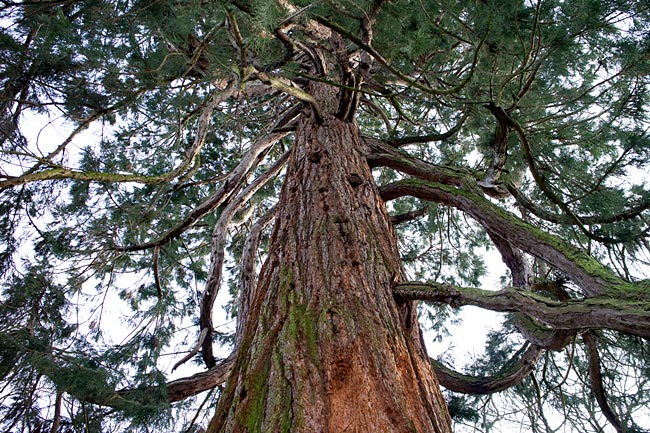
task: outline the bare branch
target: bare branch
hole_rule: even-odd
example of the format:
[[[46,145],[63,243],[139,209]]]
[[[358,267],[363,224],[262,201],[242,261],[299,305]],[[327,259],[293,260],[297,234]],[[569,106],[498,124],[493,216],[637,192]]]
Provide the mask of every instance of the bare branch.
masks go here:
[[[200,325],[202,329],[207,327],[208,331],[202,345],[202,355],[205,363],[209,368],[213,366],[215,361],[212,352],[212,335],[213,331],[212,314],[213,305],[216,298],[221,280],[224,257],[224,250],[228,228],[232,219],[238,210],[262,187],[281,171],[290,154],[290,149],[266,171],[234,198],[222,212],[219,219],[214,228],[211,241],[210,266],[201,304],[200,319]]]
[[[202,329],[198,341],[190,352],[175,364],[172,368],[172,372],[177,368],[189,360],[196,355],[199,351],[203,343],[208,332],[208,327]]]
[[[455,371],[438,361],[431,359],[430,360],[440,384],[451,391],[467,394],[473,394],[484,395],[502,391],[520,383],[525,378],[534,371],[537,363],[543,353],[543,349],[533,345],[528,345],[528,347],[521,357],[517,359],[523,349],[516,354],[498,374],[488,377],[480,377],[462,374]]]

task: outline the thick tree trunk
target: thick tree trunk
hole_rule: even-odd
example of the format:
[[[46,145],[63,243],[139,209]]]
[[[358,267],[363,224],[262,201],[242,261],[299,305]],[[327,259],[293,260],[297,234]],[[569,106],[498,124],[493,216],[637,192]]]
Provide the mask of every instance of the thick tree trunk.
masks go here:
[[[209,428],[209,432],[451,432],[449,416],[436,379],[424,353],[413,305],[408,301],[398,306],[390,290],[400,275],[400,261],[395,238],[383,202],[379,197],[366,161],[356,124],[327,117],[320,123],[307,121],[299,127],[280,202],[269,256],[262,269],[257,288],[251,295],[250,309],[231,376]]]

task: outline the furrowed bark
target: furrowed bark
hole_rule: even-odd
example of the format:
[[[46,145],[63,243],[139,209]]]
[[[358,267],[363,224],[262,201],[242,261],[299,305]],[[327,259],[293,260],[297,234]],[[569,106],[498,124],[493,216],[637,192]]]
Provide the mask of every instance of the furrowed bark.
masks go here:
[[[400,258],[387,213],[379,197],[364,157],[356,125],[327,116],[321,124],[311,120],[299,127],[280,201],[269,254],[252,297],[235,367],[208,431],[221,433],[250,431],[317,432],[365,431],[380,432],[450,432],[450,420],[434,374],[422,346],[413,305],[407,301],[397,304],[390,289],[400,273]]]

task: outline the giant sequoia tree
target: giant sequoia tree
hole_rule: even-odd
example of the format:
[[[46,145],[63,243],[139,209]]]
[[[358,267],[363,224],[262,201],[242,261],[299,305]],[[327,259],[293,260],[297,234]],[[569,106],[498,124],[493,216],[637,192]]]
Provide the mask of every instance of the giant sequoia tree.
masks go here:
[[[492,432],[497,419],[529,430],[638,431],[648,428],[650,305],[648,222],[650,218],[648,86],[650,74],[650,8],[646,1],[367,1],[46,0],[1,3],[0,63],[1,219],[0,415],[3,431],[107,431],[118,429],[229,432],[450,432],[453,426]],[[462,370],[427,355],[421,324],[443,339],[447,322],[463,304],[508,314],[488,339],[483,357]],[[480,287],[485,249],[501,258],[509,270],[501,287]],[[224,328],[215,306],[220,290],[236,326]],[[170,369],[193,364],[195,373],[172,381]],[[447,335],[461,346],[464,335]]]

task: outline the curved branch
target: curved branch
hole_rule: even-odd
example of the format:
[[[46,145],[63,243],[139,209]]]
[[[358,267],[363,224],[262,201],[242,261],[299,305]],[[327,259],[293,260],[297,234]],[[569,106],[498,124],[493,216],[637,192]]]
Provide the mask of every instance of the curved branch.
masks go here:
[[[177,368],[189,360],[196,355],[199,351],[203,343],[208,332],[208,328],[202,328],[199,338],[197,342],[193,348],[189,353],[176,363],[174,365],[171,370],[172,372]]]
[[[563,329],[558,330],[546,327],[538,321],[522,313],[514,313],[514,322],[517,329],[528,342],[545,349],[557,351],[562,349],[572,342],[576,335],[576,331]],[[503,261],[510,269],[514,286],[524,290],[530,290],[531,271],[530,265],[521,250],[514,247],[504,238],[488,229],[488,234],[501,255]],[[546,288],[548,284],[538,284],[533,286],[536,292],[541,288]],[[568,295],[559,299],[564,301],[569,299]]]
[[[398,148],[407,144],[422,143],[445,140],[455,135],[469,117],[470,111],[466,109],[462,116],[454,126],[447,131],[442,133],[435,133],[419,136],[411,136],[388,140],[387,143],[392,146]]]
[[[94,121],[111,111],[120,104],[98,112],[83,122],[53,151],[43,158],[39,158],[39,162],[20,176],[8,177],[0,182],[0,191],[16,186],[38,181],[71,179],[85,181],[120,183],[125,182],[132,182],[144,184],[161,184],[167,182],[181,174],[194,163],[196,157],[203,145],[208,129],[211,117],[217,105],[232,95],[235,88],[234,81],[230,81],[224,89],[213,94],[203,107],[198,121],[196,137],[183,162],[169,172],[161,175],[151,176],[136,174],[128,174],[80,171],[64,167],[54,163],[50,160],[62,151],[71,142],[74,137],[84,130]],[[50,166],[47,170],[36,171],[44,165]]]
[[[419,209],[401,214],[391,216],[390,219],[392,225],[396,225],[415,220],[421,218],[429,212],[429,206],[424,206]]]
[[[509,139],[510,130],[512,129],[512,123],[509,116],[504,109],[491,102],[483,106],[492,113],[495,118],[497,123],[493,146],[493,161],[488,169],[485,179],[479,182],[480,186],[486,188],[495,188],[496,184],[502,173],[507,157],[507,147]]]
[[[236,352],[232,352],[228,357],[206,371],[200,372],[188,377],[178,379],[168,382],[165,386],[167,392],[168,402],[174,402],[181,401],[189,397],[193,396],[222,384],[227,380],[233,367],[236,356]],[[121,390],[116,393],[121,397],[128,399],[135,391],[141,392],[141,390]]]
[[[523,313],[546,325],[558,330],[575,330],[595,328],[606,328],[641,337],[650,339],[650,301],[614,299],[605,296],[557,301],[532,292],[510,287],[498,291],[494,291],[435,283],[405,282],[396,284],[393,294],[405,299],[422,300],[445,303],[455,308],[465,305],[471,305],[497,312],[508,312]]]
[[[434,359],[430,359],[431,364],[441,385],[452,391],[467,394],[476,394],[481,395],[490,394],[502,391],[520,383],[524,379],[534,371],[537,363],[543,353],[543,349],[533,345],[529,345],[525,352],[519,359],[514,359],[520,354],[521,350],[507,363],[508,366],[495,375],[488,377],[480,377],[462,374],[455,371]]]
[[[545,326],[535,319],[525,314],[519,313],[513,313],[515,325],[520,334],[530,343],[548,350],[557,351],[561,350],[574,341],[578,331],[574,329],[555,329]]]
[[[238,194],[222,212],[213,230],[210,255],[211,259],[206,283],[201,303],[199,323],[202,329],[207,328],[207,333],[201,347],[202,356],[206,365],[210,368],[214,365],[215,361],[212,350],[212,336],[213,332],[212,311],[221,280],[224,257],[224,251],[228,227],[236,213],[256,192],[280,172],[288,158],[290,154],[290,150],[284,153],[269,169]]]
[[[485,198],[469,191],[442,184],[411,179],[390,183],[380,189],[383,200],[389,200],[408,195],[422,199],[445,203],[455,207],[471,216],[488,230],[507,240],[514,246],[551,264],[566,274],[589,295],[593,296],[606,293],[618,293],[627,291],[642,292],[634,286],[627,283],[586,253],[555,235],[543,231],[527,223],[518,217],[494,204]]]
[[[287,135],[290,132],[283,132],[270,135],[260,140],[251,146],[235,169],[227,176],[221,187],[204,202],[191,211],[182,221],[159,238],[155,240],[142,244],[127,246],[116,246],[112,248],[118,251],[138,251],[158,246],[162,246],[178,236],[216,208],[223,203],[232,192],[236,188],[253,165],[259,161],[259,156],[279,140]]]
[[[470,189],[475,188],[476,182],[476,178],[471,170],[462,168],[437,165],[429,163],[407,154],[403,153],[392,146],[380,140],[368,137],[363,138],[364,143],[368,148],[368,153],[366,159],[371,168],[382,167],[388,167],[421,179]]]
[[[592,388],[599,406],[603,414],[618,433],[625,431],[621,422],[608,403],[604,388],[602,375],[600,369],[600,358],[595,339],[591,332],[586,332],[582,337],[587,349],[587,354],[589,358],[589,371]]]

